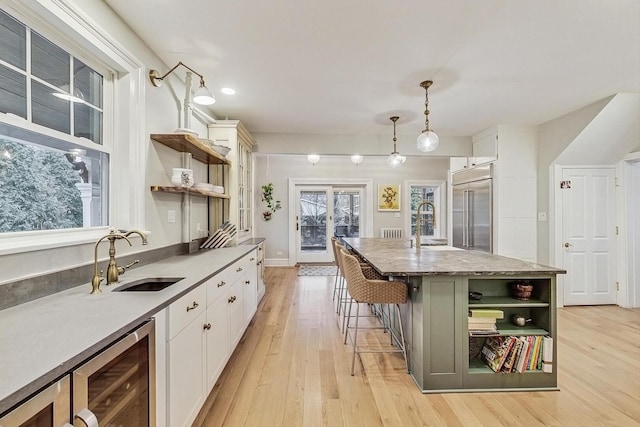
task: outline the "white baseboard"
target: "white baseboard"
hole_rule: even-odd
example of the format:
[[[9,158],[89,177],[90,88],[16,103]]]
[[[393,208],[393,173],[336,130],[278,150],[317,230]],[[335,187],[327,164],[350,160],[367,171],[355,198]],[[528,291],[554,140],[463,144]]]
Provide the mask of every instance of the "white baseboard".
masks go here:
[[[294,266],[289,263],[289,259],[266,259],[265,257],[265,267],[292,267]]]

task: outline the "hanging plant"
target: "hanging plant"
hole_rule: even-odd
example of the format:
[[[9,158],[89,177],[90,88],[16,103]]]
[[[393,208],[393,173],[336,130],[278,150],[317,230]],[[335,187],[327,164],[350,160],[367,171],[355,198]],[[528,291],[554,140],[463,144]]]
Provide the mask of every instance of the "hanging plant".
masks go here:
[[[273,212],[275,212],[281,208],[281,204],[279,200],[273,201],[273,194],[274,188],[272,182],[262,186],[262,201],[267,203],[268,210],[264,211],[262,215],[263,215],[263,220],[269,221]]]
[[[268,183],[268,184],[262,186],[262,201],[268,202],[267,203],[267,207],[271,209],[272,207],[273,196],[273,192],[274,188],[272,183]]]

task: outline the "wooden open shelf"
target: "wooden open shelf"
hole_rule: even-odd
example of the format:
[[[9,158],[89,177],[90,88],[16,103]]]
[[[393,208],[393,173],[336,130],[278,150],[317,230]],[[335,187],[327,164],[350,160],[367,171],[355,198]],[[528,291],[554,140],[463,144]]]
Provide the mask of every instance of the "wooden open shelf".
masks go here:
[[[151,186],[151,192],[162,192],[178,194],[188,194],[196,196],[205,197],[217,198],[222,199],[228,199],[231,197],[227,194],[215,193],[202,191],[195,189],[186,188],[171,186]]]
[[[150,134],[151,139],[180,152],[188,152],[192,154],[193,158],[207,164],[224,164],[229,165],[230,161],[225,158],[221,155],[199,140],[197,136],[189,134]]]

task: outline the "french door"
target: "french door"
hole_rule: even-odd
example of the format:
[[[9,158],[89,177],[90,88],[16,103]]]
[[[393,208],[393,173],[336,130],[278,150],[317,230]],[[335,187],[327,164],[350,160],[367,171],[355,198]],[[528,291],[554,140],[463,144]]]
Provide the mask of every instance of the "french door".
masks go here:
[[[360,235],[361,204],[363,188],[336,186],[306,186],[296,186],[296,215],[295,219],[296,235],[296,259],[298,263],[330,262],[335,261],[330,242],[331,236],[346,237],[356,237]]]

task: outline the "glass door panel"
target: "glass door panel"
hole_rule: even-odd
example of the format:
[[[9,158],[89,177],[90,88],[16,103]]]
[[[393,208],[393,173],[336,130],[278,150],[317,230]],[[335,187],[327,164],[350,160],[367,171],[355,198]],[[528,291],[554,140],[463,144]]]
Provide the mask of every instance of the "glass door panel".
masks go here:
[[[328,231],[333,229],[332,202],[331,189],[327,187],[322,188],[306,188],[297,190],[297,215],[296,219],[297,237],[297,262],[331,262],[333,259],[332,249],[328,243],[328,237],[332,234]]]
[[[360,209],[362,197],[362,189],[342,189],[334,188],[333,192],[334,208],[334,235],[337,237],[360,237],[360,222],[361,214]]]
[[[153,322],[149,322],[127,336],[74,371],[73,410],[74,414],[87,413],[96,418],[100,425],[109,426],[148,427],[155,424],[155,397],[153,380],[155,375],[154,364],[154,331]]]

